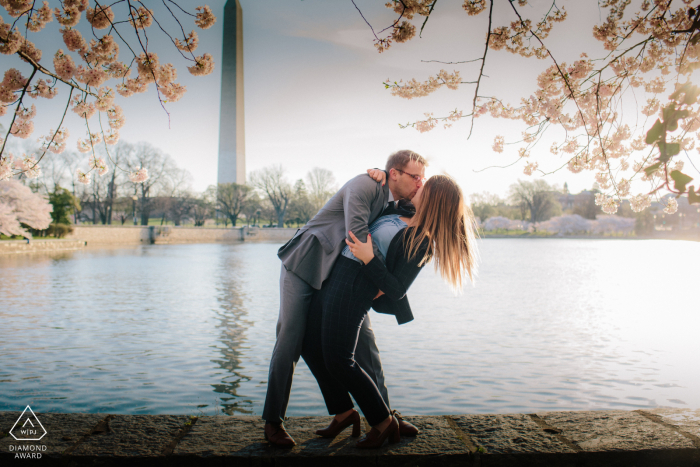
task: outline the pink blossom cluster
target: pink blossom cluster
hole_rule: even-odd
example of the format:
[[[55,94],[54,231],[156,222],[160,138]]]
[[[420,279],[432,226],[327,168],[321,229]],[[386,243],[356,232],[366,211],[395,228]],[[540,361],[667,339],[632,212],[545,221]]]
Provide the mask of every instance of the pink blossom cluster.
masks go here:
[[[62,5],[62,9],[56,8],[55,7],[54,14],[58,22],[64,26],[73,27],[77,25],[80,21],[81,13],[87,9],[89,5],[89,0],[63,0]]]
[[[504,137],[499,135],[494,138],[494,142],[492,146],[493,151],[495,152],[502,153],[504,149]]]
[[[33,132],[34,128],[34,124],[32,120],[36,114],[36,107],[32,104],[31,108],[25,108],[15,110],[15,120],[11,127],[10,132],[11,135],[24,139],[28,138]]]
[[[32,156],[23,155],[21,158],[15,159],[14,164],[14,168],[24,173],[25,176],[30,179],[38,178],[41,173],[41,170],[36,159]]]
[[[93,67],[100,65],[106,65],[115,62],[119,53],[119,47],[112,35],[105,35],[98,40],[92,39],[90,43],[90,49],[84,52],[83,57],[84,60]]]
[[[538,167],[538,162],[528,162],[524,168],[523,173],[526,175],[532,175],[532,174]]]
[[[213,58],[208,52],[202,55],[195,58],[195,65],[188,67],[190,73],[195,76],[203,76],[212,73],[214,67],[214,63]]]
[[[149,177],[148,172],[146,168],[142,168],[134,172],[129,173],[129,178],[132,183],[142,183],[146,181]]]
[[[125,119],[122,108],[118,105],[115,104],[107,110],[108,121],[110,128],[116,130],[121,128],[125,124]]]
[[[192,52],[195,51],[199,43],[199,39],[197,34],[194,30],[190,32],[192,33],[187,34],[182,42],[177,38],[174,39],[175,46],[179,49],[184,51],[188,51]]]
[[[455,71],[451,74],[442,69],[435,77],[429,77],[427,81],[421,83],[412,78],[408,83],[402,85],[395,83],[392,85],[388,84],[388,79],[384,86],[390,87],[392,95],[408,99],[426,96],[445,85],[448,89],[457,90],[461,80],[460,71]]]
[[[14,157],[12,153],[6,152],[4,156],[0,157],[0,181],[7,180],[13,176],[12,166],[13,168],[13,161]]]
[[[86,172],[79,168],[77,169],[76,170],[77,180],[78,182],[86,185],[90,183],[90,178]]]
[[[135,28],[139,29],[143,29],[152,25],[153,21],[153,14],[152,10],[147,10],[144,6],[140,6],[136,12],[136,15],[132,10],[130,14],[131,18],[128,22]]]
[[[9,24],[5,23],[0,15],[0,53],[10,55],[19,51],[22,44],[23,38],[21,34]]]
[[[102,141],[102,135],[99,133],[88,133],[86,139],[77,139],[77,147],[78,151],[82,153],[86,153],[93,152],[94,146]]]
[[[666,206],[663,210],[664,213],[669,214],[673,214],[677,212],[678,208],[678,204],[676,199],[674,198],[668,198],[666,202]]]
[[[107,112],[112,106],[115,96],[114,89],[107,87],[100,87],[97,91],[97,97],[95,102],[95,106],[98,111]]]
[[[11,68],[5,72],[3,80],[0,84],[0,103],[5,104],[11,104],[16,100],[15,91],[22,89],[27,84],[27,80],[21,74],[17,69]],[[0,107],[0,116],[6,112],[6,108],[4,105]]]
[[[216,18],[213,14],[209,6],[200,6],[195,9],[198,13],[196,13],[196,17],[195,24],[202,29],[207,29],[211,27],[215,24]]]
[[[86,119],[90,119],[96,113],[96,109],[94,104],[86,101],[84,97],[80,96],[75,96],[72,100],[73,107],[72,109],[76,114],[82,118]]]
[[[39,8],[34,11],[29,20],[27,26],[29,30],[33,32],[37,32],[41,30],[45,27],[47,23],[51,22],[53,19],[49,5],[48,1],[43,1],[43,5]]]
[[[43,140],[43,147],[55,154],[59,154],[63,152],[66,148],[66,141],[69,135],[70,135],[68,130],[64,128],[59,128],[55,133],[52,128],[49,131],[49,135],[39,138],[39,142]]]
[[[81,52],[87,50],[88,44],[77,29],[67,28],[59,29],[62,34],[64,43],[69,50],[75,52]]]
[[[4,7],[10,16],[15,18],[27,12],[33,7],[34,1],[32,0],[0,0],[0,5]]]
[[[616,214],[619,204],[613,197],[607,196],[603,193],[598,193],[595,197],[595,204],[602,207],[603,212],[607,214]]]
[[[112,23],[114,19],[114,14],[110,6],[102,5],[95,7],[95,9],[87,7],[86,18],[95,29],[103,29],[109,27]]]
[[[90,160],[90,165],[91,169],[95,169],[98,173],[101,176],[105,175],[108,171],[107,164],[103,158],[99,158],[93,155],[93,156]]]
[[[55,71],[59,78],[68,81],[72,79],[76,72],[77,68],[71,56],[64,54],[63,49],[58,49],[55,55],[53,60],[54,66]]]
[[[34,229],[42,230],[47,228],[51,222],[52,205],[41,195],[33,192],[30,188],[15,180],[0,181],[0,233],[7,235],[21,235],[30,239],[32,234],[22,227],[22,223]]]
[[[58,91],[54,85],[53,87],[48,80],[39,80],[29,92],[30,97],[35,98],[41,97],[51,99],[57,95]]]
[[[417,121],[415,124],[417,130],[422,133],[432,130],[437,124],[437,119],[433,117],[433,113],[425,113],[426,120],[421,121]]]
[[[632,211],[636,212],[640,212],[647,208],[651,206],[651,196],[647,194],[646,195],[642,194],[638,194],[629,198],[629,200]]]

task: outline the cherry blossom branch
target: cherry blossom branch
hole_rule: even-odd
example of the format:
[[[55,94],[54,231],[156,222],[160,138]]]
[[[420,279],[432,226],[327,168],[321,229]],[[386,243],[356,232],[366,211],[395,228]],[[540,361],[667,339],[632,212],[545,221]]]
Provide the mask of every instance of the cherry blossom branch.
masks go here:
[[[544,44],[537,34],[530,29],[529,31],[538,41],[541,45],[547,52],[547,53],[552,60],[564,82],[569,90],[571,97],[577,108],[580,115],[585,129],[588,125],[582,111],[575,97],[574,91],[571,87],[569,81],[564,74],[556,60],[553,56],[551,52]],[[521,16],[515,7],[514,2],[509,2],[513,10],[518,17],[522,26],[526,28],[526,26]]]
[[[20,109],[20,106],[22,106],[23,100],[26,94],[26,92],[31,83],[31,82],[37,71],[35,67],[23,88],[19,98],[17,102],[14,114],[9,126],[5,137],[2,143],[2,147],[0,149],[0,156],[4,154],[4,150],[8,139],[13,127],[16,120],[17,114]]]
[[[483,56],[482,55],[481,61],[481,65],[475,88],[474,95],[472,103],[472,115],[468,140],[471,136],[473,131],[474,121],[474,114],[476,110],[476,103],[481,80],[483,73],[486,61],[486,57],[489,49],[490,40],[492,33],[491,29],[492,23],[493,0],[489,0],[490,7],[489,8],[488,25],[488,29]]]
[[[56,131],[54,132],[52,137],[41,155],[34,165],[36,165],[41,161],[48,150],[50,146],[53,142],[56,136],[60,130],[71,102],[72,94],[75,89],[71,87],[69,93],[67,103]]]
[[[419,37],[422,37],[422,32],[428,20],[434,9],[435,5],[437,2],[437,0],[434,0],[430,7],[430,9],[425,19],[422,24],[419,34]]]

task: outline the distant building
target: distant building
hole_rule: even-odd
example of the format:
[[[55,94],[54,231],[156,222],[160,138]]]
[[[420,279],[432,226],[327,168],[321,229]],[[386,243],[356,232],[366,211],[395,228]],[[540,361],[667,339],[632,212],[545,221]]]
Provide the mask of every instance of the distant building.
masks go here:
[[[245,144],[244,109],[244,76],[242,10],[238,0],[227,0],[224,9],[224,19],[222,57],[221,65],[222,69],[220,115],[218,169],[217,183],[245,183]]]

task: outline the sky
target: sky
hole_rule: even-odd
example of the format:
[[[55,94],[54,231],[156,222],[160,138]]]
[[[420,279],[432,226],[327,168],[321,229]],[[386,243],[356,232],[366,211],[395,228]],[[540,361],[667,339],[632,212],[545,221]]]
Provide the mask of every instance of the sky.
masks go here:
[[[390,154],[399,149],[412,149],[430,160],[426,175],[445,172],[456,178],[466,194],[486,191],[505,196],[509,185],[529,176],[523,174],[524,161],[517,161],[517,145],[508,146],[501,155],[491,150],[495,135],[504,135],[507,143],[519,140],[524,124],[487,117],[475,119],[473,136],[469,137],[470,118],[464,118],[447,130],[440,127],[423,134],[412,128],[402,129],[398,125],[422,119],[427,111],[443,117],[455,108],[470,113],[474,87],[463,83],[457,91],[441,89],[427,97],[407,100],[392,96],[382,83],[387,80],[425,80],[443,68],[450,72],[459,69],[465,82],[475,79],[480,62],[460,64],[425,63],[430,60],[457,61],[476,59],[483,54],[487,15],[468,17],[457,0],[438,3],[420,38],[394,46],[380,55],[373,46],[373,33],[350,0],[242,0],[244,39],[246,161],[247,173],[275,164],[283,165],[291,182],[302,177],[315,166],[332,170],[339,185],[367,168],[382,167]],[[178,69],[178,82],[187,86],[187,93],[179,102],[166,104],[169,118],[153,92],[115,100],[125,111],[127,121],[120,138],[129,142],[147,141],[160,148],[193,175],[193,188],[199,192],[216,182],[218,142],[223,12],[224,0],[208,0],[218,21],[210,30],[197,30],[201,42],[195,54],[211,53],[218,65],[210,76],[194,77],[185,70],[188,64],[155,26],[148,29],[151,50],[158,51],[161,63],[172,62]],[[515,104],[535,91],[537,75],[551,64],[547,61],[521,58],[504,51],[489,51],[481,95],[497,95]],[[595,2],[563,2],[570,19],[556,26],[546,43],[562,60],[574,61],[582,51],[602,50],[591,35],[591,25],[601,17]],[[67,91],[64,87],[55,99],[34,101],[38,108],[34,138],[56,127],[64,108]],[[375,0],[354,0],[376,32],[391,24],[397,15]],[[52,68],[52,56],[62,44],[55,19],[40,33],[30,37],[44,53],[41,63]],[[574,194],[593,185],[592,173],[572,174],[564,169],[543,178],[551,184],[567,185]],[[541,153],[540,168],[547,172],[562,166],[567,160],[550,154],[546,139],[532,153]],[[85,132],[77,116],[70,111],[65,123],[71,132],[70,148]],[[169,31],[175,26],[161,2],[146,1]],[[0,55],[0,71],[14,66],[26,72],[28,67],[13,56]],[[494,25],[504,25],[515,19],[511,11],[495,10]],[[533,0],[532,12],[552,2]],[[197,3],[187,0],[179,3],[190,12]],[[91,33],[83,18],[79,27],[87,38]],[[195,28],[192,19],[183,20],[186,32]],[[0,121],[5,128],[9,122],[7,114]],[[128,51],[122,49],[121,60],[128,58]]]

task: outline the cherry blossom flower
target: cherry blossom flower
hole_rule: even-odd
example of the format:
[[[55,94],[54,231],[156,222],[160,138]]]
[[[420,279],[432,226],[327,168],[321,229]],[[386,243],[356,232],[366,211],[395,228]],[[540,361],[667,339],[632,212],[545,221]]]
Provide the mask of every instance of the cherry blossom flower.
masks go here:
[[[146,168],[142,168],[134,172],[129,173],[129,178],[132,183],[141,183],[147,180],[148,180],[149,176]]]
[[[106,144],[112,145],[116,144],[119,140],[120,134],[119,136],[119,132],[113,129],[111,129],[106,133],[104,135],[104,140]]]
[[[152,14],[153,14],[152,10],[149,10],[142,6],[138,8],[137,13],[134,18],[133,12],[131,12],[132,18],[128,21],[133,27],[139,29],[143,29],[152,25],[153,19]]]
[[[81,117],[86,119],[90,119],[96,113],[96,109],[94,103],[89,103],[84,100],[79,96],[75,96],[72,100],[73,106],[73,111]]]
[[[666,202],[666,206],[663,210],[664,213],[669,214],[673,214],[677,212],[678,206],[677,200],[674,198],[668,198]]]
[[[14,155],[8,152],[7,152],[5,156],[0,158],[0,181],[6,180],[12,177],[13,173],[12,170]]]
[[[14,166],[16,170],[22,171],[27,178],[31,179],[38,178],[41,173],[41,170],[35,158],[32,156],[23,155],[22,158],[19,158],[14,161]]]
[[[527,175],[532,175],[535,169],[536,170],[538,166],[538,162],[529,162],[524,168],[523,173]]]
[[[69,55],[65,55],[62,49],[59,49],[56,53],[54,57],[54,65],[55,73],[62,79],[68,81],[73,78],[76,72],[77,68],[73,60]]]
[[[103,6],[98,6],[94,9],[90,8],[87,9],[86,16],[87,19],[92,25],[95,29],[103,29],[108,27],[111,25],[114,18],[114,14],[110,6],[101,5]]]
[[[99,175],[101,176],[105,175],[108,171],[109,170],[103,158],[98,158],[93,156],[90,160],[90,167],[96,169]]]
[[[27,25],[28,29],[33,32],[37,32],[44,28],[46,24],[52,21],[51,10],[47,1],[43,1],[43,5],[33,13]]]
[[[197,33],[193,30],[190,34],[186,35],[184,41],[182,42],[177,38],[174,39],[175,46],[180,50],[194,52],[198,46],[199,42]]]
[[[486,7],[486,0],[465,0],[463,4],[464,9],[468,15],[472,16],[480,14]]]
[[[614,214],[617,212],[618,208],[618,204],[616,200],[614,198],[610,197],[606,197],[605,201],[602,204],[602,210],[607,214]]]
[[[39,80],[29,92],[30,97],[35,98],[41,97],[51,99],[57,95],[58,91],[55,87],[51,87],[49,80]]]
[[[54,13],[57,21],[62,25],[68,27],[74,27],[79,23],[81,15],[81,11],[76,7],[69,7],[64,1],[63,9],[55,8]]]
[[[434,118],[432,113],[427,113],[424,115],[428,118],[423,121],[416,122],[416,128],[420,133],[426,132],[431,130],[435,127],[437,123],[437,119]]]
[[[639,194],[629,198],[629,200],[632,211],[637,212],[641,212],[646,208],[651,206],[651,199],[650,195],[645,195]]]
[[[504,137],[499,135],[494,138],[494,142],[492,146],[493,151],[500,153],[502,153],[504,149],[503,147],[504,143]]]
[[[67,48],[71,51],[77,51],[81,52],[87,50],[88,46],[81,34],[78,30],[65,27],[67,28],[59,29],[63,36],[63,40]]]
[[[617,183],[618,196],[623,197],[625,197],[629,195],[630,187],[630,182],[622,177]]]
[[[205,53],[205,54],[201,56],[197,56],[195,59],[196,63],[194,66],[188,67],[190,73],[195,76],[202,76],[210,74],[213,71],[214,67],[213,57],[209,53]]]
[[[216,20],[216,18],[213,14],[209,6],[200,6],[196,8],[197,13],[196,16],[195,24],[202,29],[207,29],[213,26]]]
[[[86,185],[90,183],[90,179],[87,173],[86,173],[82,170],[79,167],[76,171],[77,179],[78,182]]]

